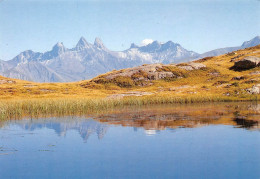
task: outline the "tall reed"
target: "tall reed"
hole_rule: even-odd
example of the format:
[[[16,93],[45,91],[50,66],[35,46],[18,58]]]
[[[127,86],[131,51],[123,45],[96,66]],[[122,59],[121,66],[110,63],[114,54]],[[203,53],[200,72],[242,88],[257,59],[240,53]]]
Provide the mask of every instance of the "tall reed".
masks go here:
[[[0,100],[0,120],[11,119],[18,119],[24,117],[32,117],[47,116],[51,115],[55,116],[74,115],[78,115],[85,114],[107,110],[128,105],[133,105],[138,106],[153,104],[163,104],[186,103],[216,102],[233,101],[241,101],[241,99],[232,98],[223,96],[191,96],[185,97],[163,96],[145,96],[141,97],[129,97],[121,99],[89,99],[85,98],[77,99],[68,98],[62,99],[47,99],[15,100]]]

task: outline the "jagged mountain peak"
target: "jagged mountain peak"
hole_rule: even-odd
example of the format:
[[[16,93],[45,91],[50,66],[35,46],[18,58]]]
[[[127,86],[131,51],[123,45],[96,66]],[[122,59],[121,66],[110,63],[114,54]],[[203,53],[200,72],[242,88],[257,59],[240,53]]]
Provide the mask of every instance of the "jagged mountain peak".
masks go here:
[[[156,40],[151,43],[145,46],[157,45],[155,46],[158,46],[162,44],[158,41]]]
[[[16,61],[21,61],[21,62],[26,60],[27,59],[28,59],[35,54],[34,53],[32,50],[27,50],[22,52],[17,56],[15,58],[18,60]]]
[[[135,44],[135,43],[131,43],[130,49],[133,48],[138,48],[140,47]]]
[[[130,49],[123,51],[111,51],[105,47],[100,38],[96,38],[93,44],[87,42],[85,38],[81,37],[75,47],[71,49],[65,47],[63,43],[59,42],[53,46],[52,50],[42,53],[28,51],[8,62],[6,62],[5,69],[0,69],[0,73],[5,74],[9,77],[12,77],[10,71],[19,71],[21,79],[29,79],[34,81],[45,82],[49,81],[50,82],[58,81],[62,82],[67,81],[76,81],[85,79],[89,79],[102,73],[105,73],[114,69],[120,69],[132,67],[144,64],[157,63],[168,63],[184,61],[188,61],[188,60],[196,57],[195,53],[186,50],[180,46],[180,48],[171,48],[178,45],[170,41],[163,43],[156,41],[150,39],[149,43],[143,43],[145,46],[139,46],[133,43]],[[51,77],[53,73],[55,77]],[[26,71],[26,74],[21,72]]]
[[[101,39],[97,37],[95,39],[94,46],[95,46],[102,49],[106,49],[106,48],[103,43]]]
[[[10,61],[11,63],[15,62],[13,63],[25,63],[30,61],[37,60],[41,55],[41,53],[32,51],[33,50],[27,50],[22,52],[11,60]]]
[[[164,44],[164,45],[171,46],[180,46],[180,44],[172,42],[173,41],[169,41],[165,43]]]
[[[21,55],[26,56],[24,55],[28,56],[26,55],[31,55],[35,53],[31,50],[26,50],[22,52],[18,55],[21,56]]]
[[[53,47],[51,52],[52,52],[54,56],[56,56],[60,55],[60,54],[65,52],[66,50],[66,49],[62,42],[60,42],[56,43]]]
[[[153,41],[152,43],[148,44],[145,46],[140,47],[139,50],[143,52],[155,52],[160,49],[161,45],[162,44],[157,41]]]
[[[180,44],[172,42],[173,41],[169,41],[165,43],[162,43],[158,41],[154,41],[150,43],[142,46],[139,46],[134,43],[131,44],[130,49],[133,48],[139,48],[141,50],[148,50],[148,49],[152,50],[162,48],[168,48],[173,47],[180,46]]]
[[[165,43],[162,43],[158,41],[153,41],[152,43],[148,44],[145,46],[140,47],[139,49],[143,52],[160,52],[168,50],[176,50],[177,47],[182,48],[180,45],[180,44],[172,42],[173,41],[169,41]]]
[[[162,51],[167,50],[182,49],[183,48],[180,44],[172,42],[173,41],[168,41],[168,42],[161,44],[161,49],[160,50]]]
[[[83,36],[79,39],[78,44],[87,44],[88,43],[84,37]]]
[[[86,40],[84,37],[81,37],[78,42],[76,46],[76,50],[81,50],[90,46],[90,45]]]
[[[158,41],[154,41],[152,42],[142,46],[137,46],[136,44],[132,43],[130,49],[128,50],[135,49],[136,49],[141,52],[148,53],[158,54],[160,57],[160,54],[167,55],[165,56],[171,55],[171,57],[174,57],[176,55],[181,56],[181,54],[189,54],[189,53],[194,55],[198,55],[197,53],[190,51],[189,51],[185,49],[179,44],[172,41],[168,41],[165,43],[163,43]]]
[[[64,46],[63,42],[59,42],[57,43],[52,47],[55,48],[64,48]]]
[[[256,40],[254,39],[260,40],[260,36],[257,36],[255,37],[251,40]]]

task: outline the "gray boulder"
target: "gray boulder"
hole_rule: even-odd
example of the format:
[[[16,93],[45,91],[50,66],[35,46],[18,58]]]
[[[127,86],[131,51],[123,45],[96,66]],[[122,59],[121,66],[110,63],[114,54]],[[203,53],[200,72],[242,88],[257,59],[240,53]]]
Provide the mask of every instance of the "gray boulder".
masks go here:
[[[260,58],[258,57],[252,56],[248,56],[250,57],[246,57],[243,59],[235,62],[235,63],[233,67],[236,70],[245,70],[254,68],[260,66]]]

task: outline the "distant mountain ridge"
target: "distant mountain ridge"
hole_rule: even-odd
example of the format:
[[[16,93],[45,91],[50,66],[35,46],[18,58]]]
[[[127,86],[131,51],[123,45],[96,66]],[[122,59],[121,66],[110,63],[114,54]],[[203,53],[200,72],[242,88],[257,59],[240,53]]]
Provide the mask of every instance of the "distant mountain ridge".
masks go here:
[[[182,61],[187,61],[191,59],[191,58],[195,58],[199,56],[199,54],[195,52],[186,50],[180,44],[169,41],[165,43],[160,43],[157,41],[153,41],[153,42],[149,44],[144,46],[140,46],[140,47],[134,44],[132,44],[130,49],[127,51],[135,50],[135,49],[141,53],[147,53],[152,55],[154,59],[158,62],[167,64],[170,63]]]
[[[201,53],[200,58],[211,56],[216,56],[220,55],[234,51],[247,48],[255,46],[260,44],[260,36],[256,36],[256,37],[248,41],[245,41],[241,46],[233,47],[229,47],[216,49],[202,54]]]
[[[63,43],[59,42],[53,46],[52,50],[42,53],[38,52],[34,52],[31,50],[24,51],[9,61],[0,61],[0,75],[7,77],[39,82],[66,82],[90,79],[100,74],[116,69],[116,70],[138,66],[143,64],[160,63],[164,63],[164,64],[185,62],[208,56],[214,56],[226,53],[232,51],[253,46],[260,44],[260,37],[258,36],[253,39],[245,42],[239,47],[231,47],[214,50],[203,54],[199,54],[193,51],[185,50],[180,44],[169,41],[165,43],[161,43],[155,40],[151,43],[143,46],[139,46],[133,43],[129,49],[117,52],[109,50],[98,37],[96,38],[93,44],[87,42],[85,38],[81,37],[75,47],[70,49],[66,48]]]
[[[170,63],[183,61],[187,61],[192,58],[197,58],[199,54],[185,49],[178,44],[169,41],[166,43],[160,43],[156,41],[150,44],[141,47],[135,46],[121,52],[110,51],[110,50],[106,48],[101,39],[96,38],[94,44],[88,43],[82,36],[75,47],[71,49],[66,48],[62,43],[57,43],[51,50],[44,53],[35,52],[28,50],[21,53],[11,60],[7,61],[0,61],[0,75],[12,78],[16,78],[26,80],[40,82],[62,82],[77,81],[92,78],[100,74],[116,69],[122,69],[141,65],[145,63]]]

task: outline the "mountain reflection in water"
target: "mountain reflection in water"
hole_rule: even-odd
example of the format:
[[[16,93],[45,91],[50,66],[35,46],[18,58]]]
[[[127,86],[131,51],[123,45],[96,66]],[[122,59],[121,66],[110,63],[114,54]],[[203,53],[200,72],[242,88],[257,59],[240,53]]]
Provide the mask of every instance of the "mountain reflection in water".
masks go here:
[[[260,105],[256,104],[240,103],[235,103],[225,104],[196,105],[161,105],[138,108],[127,108],[116,111],[108,112],[104,114],[100,114],[84,117],[58,117],[34,119],[29,119],[5,121],[1,124],[3,129],[9,125],[15,125],[28,131],[34,131],[38,129],[45,128],[54,130],[58,136],[66,136],[67,131],[76,129],[85,142],[86,142],[91,135],[97,135],[98,139],[102,139],[108,130],[110,125],[132,127],[136,131],[140,128],[144,128],[146,135],[154,135],[161,130],[175,130],[179,128],[192,128],[201,127],[209,125],[229,125],[240,128],[244,128],[250,130],[259,130],[260,112]]]
[[[104,136],[108,128],[108,125],[100,123],[92,119],[79,118],[71,117],[67,117],[65,118],[53,118],[43,119],[31,120],[25,119],[23,120],[11,121],[11,124],[14,125],[18,126],[23,129],[29,131],[34,131],[38,129],[45,128],[54,130],[55,132],[58,136],[64,136],[64,138],[69,130],[74,130],[78,131],[78,132],[85,142],[87,141],[90,136],[96,134],[98,138],[98,139],[102,139]]]

